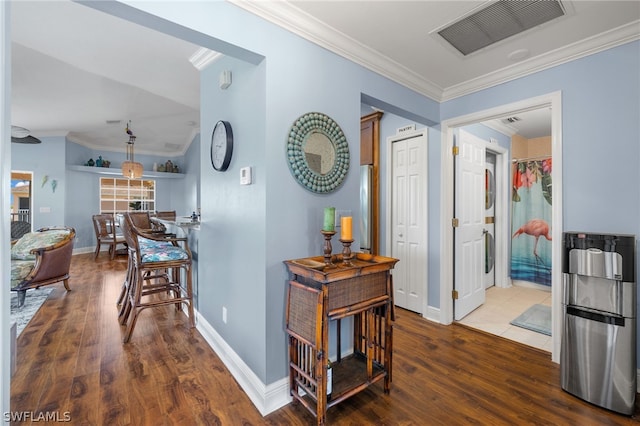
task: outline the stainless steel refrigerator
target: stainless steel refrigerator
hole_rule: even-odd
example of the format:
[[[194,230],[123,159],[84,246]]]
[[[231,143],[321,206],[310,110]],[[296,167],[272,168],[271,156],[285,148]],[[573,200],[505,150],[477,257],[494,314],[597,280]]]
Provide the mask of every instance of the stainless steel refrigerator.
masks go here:
[[[371,210],[372,198],[372,187],[373,165],[362,165],[360,168],[360,251],[366,253],[371,253],[372,230],[371,229],[372,214]]]
[[[635,236],[580,233],[564,233],[563,296],[563,311],[564,323],[561,352],[561,387],[566,391],[589,402],[619,413],[630,415],[634,413],[636,396],[636,319]]]

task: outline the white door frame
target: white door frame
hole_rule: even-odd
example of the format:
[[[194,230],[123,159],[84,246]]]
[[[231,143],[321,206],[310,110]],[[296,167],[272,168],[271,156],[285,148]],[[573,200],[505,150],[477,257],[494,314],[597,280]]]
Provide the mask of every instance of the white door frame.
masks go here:
[[[452,152],[454,128],[503,117],[516,113],[542,108],[551,108],[552,124],[552,154],[553,162],[552,177],[553,181],[552,206],[552,340],[552,362],[559,362],[562,327],[562,308],[561,304],[562,284],[562,233],[563,229],[562,216],[562,113],[561,91],[552,93],[446,120],[441,123],[442,140],[441,163],[441,249],[440,323],[451,324],[453,320],[453,300],[451,296],[453,288],[453,229],[451,220],[454,216],[454,199],[453,158]],[[511,233],[507,232],[503,237]]]
[[[10,16],[11,2],[1,1],[0,6],[0,64],[0,119],[0,183],[3,188],[10,188],[11,152],[10,132],[11,110],[11,21]],[[4,413],[10,412],[10,301],[10,297],[3,297],[0,306],[0,410]],[[10,277],[9,244],[3,244],[0,248],[0,273],[5,277]],[[9,222],[4,215],[0,222],[0,241],[6,242],[10,240],[10,227]],[[0,197],[0,211],[10,212],[10,191],[2,190]],[[3,279],[1,291],[7,296],[10,290],[9,279]]]
[[[408,139],[419,138],[423,140],[425,145],[423,162],[424,167],[428,168],[428,129],[424,128],[413,131],[387,137],[386,142],[386,152],[387,164],[392,165],[392,146],[394,142]],[[386,172],[386,237],[385,252],[390,254],[392,251],[392,232],[391,207],[393,179],[392,176],[392,167],[388,166]],[[424,213],[425,227],[423,254],[425,254],[425,259],[428,259],[429,247],[428,225],[429,221],[428,208],[428,193],[423,197],[422,208]],[[424,269],[424,278],[422,286],[423,299],[421,305],[421,315],[426,317],[429,310],[428,299],[428,262],[425,262]],[[428,170],[423,169],[421,173],[426,181],[425,188],[428,191]]]

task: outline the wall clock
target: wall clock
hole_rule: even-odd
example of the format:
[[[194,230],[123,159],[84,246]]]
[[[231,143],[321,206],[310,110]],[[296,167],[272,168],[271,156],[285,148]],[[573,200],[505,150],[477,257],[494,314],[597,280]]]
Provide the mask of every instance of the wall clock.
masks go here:
[[[216,124],[212,133],[211,142],[211,152],[210,150],[211,161],[213,168],[218,171],[226,171],[231,161],[233,149],[233,134],[231,126],[229,122],[220,119]]]

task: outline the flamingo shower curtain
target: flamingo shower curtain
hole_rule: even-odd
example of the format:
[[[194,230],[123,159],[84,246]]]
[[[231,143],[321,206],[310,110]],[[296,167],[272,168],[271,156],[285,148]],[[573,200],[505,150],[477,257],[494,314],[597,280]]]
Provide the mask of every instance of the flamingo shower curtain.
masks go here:
[[[551,176],[552,162],[551,158],[532,161],[517,161],[513,166],[512,221],[512,241],[511,274],[512,279],[527,281],[547,286],[551,286],[551,247],[552,185]]]

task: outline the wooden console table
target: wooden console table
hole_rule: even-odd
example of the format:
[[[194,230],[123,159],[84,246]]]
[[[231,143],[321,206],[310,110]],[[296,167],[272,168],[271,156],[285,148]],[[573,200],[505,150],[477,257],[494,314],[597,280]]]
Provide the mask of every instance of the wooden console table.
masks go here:
[[[391,270],[398,260],[386,257],[357,254],[350,264],[345,266],[340,255],[333,256],[334,267],[326,267],[323,256],[284,261],[290,275],[286,316],[286,329],[289,336],[289,359],[290,393],[296,403],[302,403],[317,419],[317,425],[325,425],[326,410],[375,383],[384,379],[384,393],[390,392],[392,365],[392,322],[394,318],[393,292]],[[327,370],[329,351],[329,321],[342,319],[349,316],[353,317],[353,353],[342,358],[340,346],[340,323],[337,327],[337,359],[332,364],[332,397],[327,397]]]

